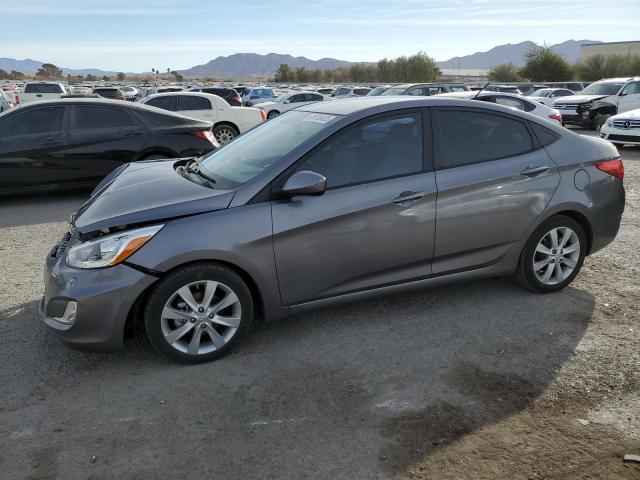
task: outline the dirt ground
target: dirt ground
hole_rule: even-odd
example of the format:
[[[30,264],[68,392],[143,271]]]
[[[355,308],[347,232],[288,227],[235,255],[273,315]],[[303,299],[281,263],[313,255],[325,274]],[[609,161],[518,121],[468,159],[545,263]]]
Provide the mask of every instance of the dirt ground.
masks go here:
[[[487,415],[485,411],[467,412],[453,409],[446,405],[407,415],[403,425],[405,436],[397,447],[396,455],[412,455],[411,449],[416,450],[414,466],[397,473],[399,478],[414,479],[599,479],[606,480],[640,478],[640,463],[622,462],[625,454],[640,454],[640,162],[625,162],[626,205],[620,233],[613,244],[587,259],[573,286],[592,293],[595,298],[595,307],[582,338],[546,390],[534,399],[530,382],[518,377],[494,379],[484,372],[466,369],[466,376],[453,379],[456,388],[466,394],[499,400],[493,404],[484,403],[484,408],[504,408],[508,403],[516,413],[499,422],[476,430],[477,416]],[[433,432],[434,425],[439,433],[425,438],[423,432]],[[563,333],[550,331],[549,336]]]
[[[42,294],[43,258],[65,230],[68,215],[83,202],[87,193],[10,199],[0,202],[0,471],[1,480],[77,480],[96,479],[140,480],[208,478],[230,480],[361,480],[505,480],[640,479],[640,464],[623,462],[623,455],[640,453],[640,148],[624,149],[627,202],[620,233],[613,243],[588,259],[573,285],[552,295],[539,295],[523,290],[512,279],[484,280],[394,295],[308,313],[280,321],[258,325],[232,355],[208,364],[185,366],[173,364],[155,354],[144,340],[128,340],[123,353],[95,354],[69,350],[45,329],[37,307]]]

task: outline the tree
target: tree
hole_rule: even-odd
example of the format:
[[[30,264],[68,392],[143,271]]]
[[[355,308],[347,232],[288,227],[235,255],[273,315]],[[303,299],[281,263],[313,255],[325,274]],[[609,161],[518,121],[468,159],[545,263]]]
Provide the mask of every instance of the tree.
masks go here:
[[[10,78],[14,80],[22,80],[26,78],[26,75],[20,71],[12,70],[10,74]]]
[[[126,75],[122,72],[118,72],[116,78],[119,81],[124,81],[126,77]]]
[[[171,70],[172,69],[168,68],[166,69],[168,76],[170,74]]]
[[[86,80],[91,82],[92,81],[96,81],[97,79],[96,75],[88,74],[86,76]]]
[[[107,75],[103,75],[102,80],[106,82],[110,80],[110,79]]]
[[[60,78],[62,75],[62,70],[56,66],[52,64],[48,63],[44,63],[38,70],[35,76],[39,78],[51,79]]]
[[[170,72],[173,77],[174,77],[175,81],[180,82],[183,80],[184,80],[184,76],[180,74],[176,71],[175,70]]]
[[[540,47],[537,46],[530,49],[525,55],[525,66],[521,69],[520,74],[524,77],[534,81],[564,81],[572,79],[573,75],[572,69],[568,62],[561,56],[551,50],[547,45]]]
[[[489,75],[489,80],[493,82],[518,82],[522,81],[522,77],[520,75],[517,67],[512,63],[507,63],[505,64],[501,64],[497,66],[490,70]]]
[[[284,83],[293,81],[293,77],[292,73],[288,64],[280,64],[275,74],[275,81]]]
[[[0,79],[9,79],[11,78],[11,74],[8,72],[2,69],[0,69]]]

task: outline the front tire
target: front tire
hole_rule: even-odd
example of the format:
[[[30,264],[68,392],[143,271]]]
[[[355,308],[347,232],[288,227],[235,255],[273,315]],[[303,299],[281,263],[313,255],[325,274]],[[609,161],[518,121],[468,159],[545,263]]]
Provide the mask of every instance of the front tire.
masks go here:
[[[149,296],[144,309],[144,322],[147,335],[154,348],[164,356],[182,363],[199,363],[215,360],[230,352],[241,340],[253,322],[253,303],[250,290],[240,276],[231,269],[212,263],[200,263],[179,268],[162,279],[152,291]]]
[[[535,229],[527,241],[522,251],[517,271],[517,278],[522,286],[534,292],[547,293],[561,290],[571,283],[580,271],[586,254],[587,246],[586,236],[582,227],[577,221],[564,215],[557,215],[545,221]]]
[[[607,120],[611,115],[605,114],[597,114],[593,121],[593,127],[598,133],[602,127],[606,122]]]
[[[267,119],[271,119],[277,117],[280,113],[279,111],[275,110],[271,110],[267,115]]]

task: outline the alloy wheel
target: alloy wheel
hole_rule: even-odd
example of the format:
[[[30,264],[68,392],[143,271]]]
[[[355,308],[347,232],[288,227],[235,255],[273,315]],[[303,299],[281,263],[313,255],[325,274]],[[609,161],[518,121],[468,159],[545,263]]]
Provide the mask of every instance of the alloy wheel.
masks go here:
[[[555,227],[546,233],[539,242],[535,250],[533,257],[533,267],[536,277],[542,284],[550,286],[560,284],[570,276],[576,267],[580,258],[580,241],[578,235],[570,227]]]
[[[219,144],[222,145],[234,139],[236,135],[235,131],[228,127],[217,128],[215,133],[215,137]]]
[[[183,353],[196,356],[206,354],[222,348],[230,341],[240,326],[242,311],[238,296],[230,287],[220,282],[209,280],[190,283],[180,288],[171,295],[164,306],[161,315],[161,330],[167,343],[173,348]]]

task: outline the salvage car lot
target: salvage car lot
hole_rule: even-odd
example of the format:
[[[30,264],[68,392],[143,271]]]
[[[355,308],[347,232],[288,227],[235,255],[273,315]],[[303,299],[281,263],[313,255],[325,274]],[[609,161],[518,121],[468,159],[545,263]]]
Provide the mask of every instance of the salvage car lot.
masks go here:
[[[0,320],[4,329],[1,348],[0,463],[7,478],[160,478],[208,476],[230,478],[388,478],[395,475],[411,478],[638,478],[639,467],[621,462],[624,453],[636,453],[640,444],[638,312],[640,266],[637,249],[640,226],[640,148],[622,149],[626,172],[627,203],[620,234],[611,246],[587,259],[578,280],[561,293],[543,296],[527,293],[509,279],[481,281],[377,299],[257,326],[235,354],[211,364],[186,367],[165,363],[145,343],[130,341],[124,354],[100,355],[70,351],[45,332],[37,308],[42,289],[42,263],[47,252],[64,231],[67,217],[87,194],[6,199],[0,205]]]

